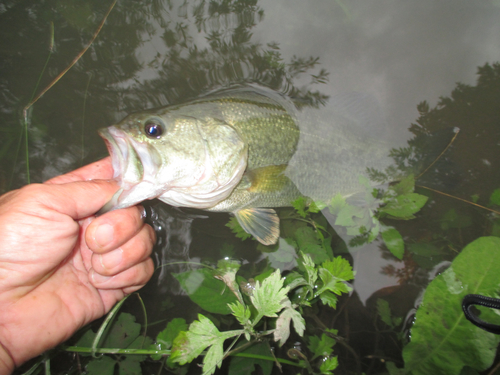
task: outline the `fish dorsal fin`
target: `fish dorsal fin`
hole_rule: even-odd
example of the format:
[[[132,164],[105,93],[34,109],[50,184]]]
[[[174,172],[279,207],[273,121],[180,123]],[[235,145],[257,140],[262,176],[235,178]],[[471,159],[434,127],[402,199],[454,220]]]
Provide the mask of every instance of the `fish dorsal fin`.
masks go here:
[[[279,229],[279,219],[275,210],[266,208],[249,208],[236,211],[234,213],[239,223],[244,230],[255,237],[260,242],[265,245],[271,245],[276,243],[279,237],[280,230]]]

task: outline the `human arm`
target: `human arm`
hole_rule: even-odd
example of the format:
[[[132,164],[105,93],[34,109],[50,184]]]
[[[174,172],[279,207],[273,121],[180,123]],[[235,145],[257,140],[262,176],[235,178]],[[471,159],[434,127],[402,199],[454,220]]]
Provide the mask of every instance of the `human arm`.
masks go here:
[[[117,189],[116,183],[107,179],[112,178],[112,168],[108,158],[66,175],[61,176],[42,184],[33,184],[10,192],[0,197],[0,374],[8,374],[16,366],[69,338],[76,330],[107,313],[116,302],[144,285],[153,274],[153,263],[149,256],[156,238],[151,227],[143,222],[142,207],[133,207],[109,212],[97,218],[93,216],[111,197]],[[86,181],[90,178],[100,178],[96,180]]]

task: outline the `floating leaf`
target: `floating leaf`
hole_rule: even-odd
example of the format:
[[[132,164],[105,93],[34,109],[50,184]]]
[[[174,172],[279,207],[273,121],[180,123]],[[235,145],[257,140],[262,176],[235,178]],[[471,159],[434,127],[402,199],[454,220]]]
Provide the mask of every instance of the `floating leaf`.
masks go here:
[[[408,249],[412,254],[412,259],[421,267],[427,269],[432,269],[434,266],[442,261],[446,251],[438,247],[431,243],[425,242],[420,242],[418,243],[413,243],[408,245]]]
[[[412,375],[425,374],[459,374],[464,366],[468,366],[480,371],[487,369],[493,362],[500,338],[477,327],[467,320],[463,313],[461,304],[465,294],[479,294],[489,296],[494,296],[500,284],[500,274],[497,269],[500,262],[500,239],[496,237],[482,237],[467,245],[455,259],[449,269],[434,279],[427,288],[421,305],[417,311],[415,322],[411,330],[411,341],[403,350],[406,371],[411,371]],[[493,322],[498,321],[498,317],[494,312],[481,309],[481,319]]]
[[[462,228],[470,226],[472,223],[472,219],[468,216],[462,214],[458,214],[455,209],[451,209],[446,212],[443,216],[441,220],[441,227],[443,230],[447,230],[450,228]]]
[[[394,227],[390,227],[383,230],[381,234],[383,240],[387,247],[394,256],[401,260],[403,258],[404,250],[404,242],[402,237],[400,233]]]
[[[386,206],[380,208],[379,212],[385,213],[393,217],[403,219],[410,219],[414,217],[413,214],[419,211],[425,204],[428,198],[426,196],[415,193],[410,193],[406,194],[400,195],[394,199],[389,202]]]
[[[205,310],[212,313],[227,314],[231,312],[227,305],[229,303],[235,302],[237,299],[230,289],[221,281],[215,278],[213,271],[205,268],[188,271],[182,273],[174,274],[174,276],[179,282],[183,290],[187,293],[191,300]]]

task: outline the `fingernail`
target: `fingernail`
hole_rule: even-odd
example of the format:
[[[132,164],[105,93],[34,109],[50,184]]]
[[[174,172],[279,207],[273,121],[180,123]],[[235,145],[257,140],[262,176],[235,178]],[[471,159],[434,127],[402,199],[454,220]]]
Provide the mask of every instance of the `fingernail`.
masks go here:
[[[114,233],[114,229],[112,225],[108,224],[101,224],[103,225],[99,225],[94,234],[94,239],[96,242],[100,247],[104,247],[113,241]]]
[[[107,269],[111,269],[119,265],[122,260],[123,256],[123,250],[120,248],[117,249],[112,251],[111,252],[100,255],[100,261],[103,268]]]
[[[104,276],[96,272],[92,269],[91,272],[91,277],[94,284],[102,284],[106,282],[112,278],[114,276]]]

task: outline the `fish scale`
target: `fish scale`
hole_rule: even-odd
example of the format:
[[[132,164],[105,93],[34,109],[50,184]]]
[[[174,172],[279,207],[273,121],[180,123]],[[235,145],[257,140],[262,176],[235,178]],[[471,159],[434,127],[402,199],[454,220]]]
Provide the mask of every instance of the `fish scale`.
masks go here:
[[[343,123],[333,116],[326,116],[327,121],[314,118],[315,114],[298,113],[290,100],[268,89],[250,86],[222,90],[187,103],[131,114],[114,126],[100,131],[108,146],[115,167],[123,171],[114,171],[122,188],[104,208],[102,212],[139,203],[143,200],[157,198],[173,206],[198,208],[206,210],[233,213],[243,228],[264,244],[268,245],[276,242],[279,236],[279,219],[272,207],[288,206],[299,196],[325,200],[337,193],[347,195],[359,189],[358,176],[366,173],[366,167],[382,169],[387,166],[386,148],[381,147],[382,142],[363,136],[362,132],[336,125]],[[134,181],[127,181],[127,175],[134,176]]]

